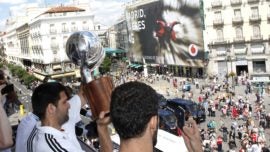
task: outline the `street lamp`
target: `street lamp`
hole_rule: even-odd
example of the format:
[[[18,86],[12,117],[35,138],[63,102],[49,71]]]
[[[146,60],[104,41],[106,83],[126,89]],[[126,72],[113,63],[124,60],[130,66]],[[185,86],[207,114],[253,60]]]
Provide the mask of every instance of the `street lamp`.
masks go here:
[[[229,60],[231,65],[230,69],[230,73],[226,72],[228,73],[228,76],[231,76],[231,82],[232,80],[231,85],[234,90],[234,83],[233,76],[234,78],[234,73],[232,69],[233,69],[232,66],[232,55],[231,57],[230,53],[231,52],[229,48],[227,51],[227,57],[226,55],[227,61],[227,70],[228,72],[228,62]]]

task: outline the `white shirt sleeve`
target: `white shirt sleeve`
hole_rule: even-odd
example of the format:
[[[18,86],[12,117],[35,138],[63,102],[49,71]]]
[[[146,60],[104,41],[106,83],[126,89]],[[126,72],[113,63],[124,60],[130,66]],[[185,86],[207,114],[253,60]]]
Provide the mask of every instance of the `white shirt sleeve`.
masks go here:
[[[81,106],[81,101],[79,96],[78,95],[74,95],[69,101],[70,106],[69,113],[69,121],[71,121],[75,124],[81,120],[80,114]]]
[[[69,120],[64,124],[63,123],[62,129],[64,129],[66,133],[68,133],[69,138],[73,139],[75,146],[79,149],[81,148],[79,143],[77,139],[77,137],[75,133],[75,124],[81,120],[80,113],[81,105],[81,101],[79,96],[77,95],[75,95],[68,101],[70,105],[69,113],[68,111],[69,116]]]

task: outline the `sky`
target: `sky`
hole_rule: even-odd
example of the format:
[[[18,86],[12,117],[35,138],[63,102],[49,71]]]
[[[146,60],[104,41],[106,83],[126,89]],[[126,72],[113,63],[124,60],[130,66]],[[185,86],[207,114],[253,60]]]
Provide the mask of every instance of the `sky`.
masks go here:
[[[6,19],[8,19],[10,15],[20,15],[24,14],[24,9],[28,6],[43,6],[47,5],[48,6],[53,5],[70,4],[75,0],[0,0],[0,31],[4,29],[4,24],[5,26]],[[95,16],[95,21],[109,26],[116,22],[119,17],[123,14],[123,7],[122,7],[126,2],[130,2],[132,0],[80,0],[83,1],[91,1],[92,7],[93,12]]]

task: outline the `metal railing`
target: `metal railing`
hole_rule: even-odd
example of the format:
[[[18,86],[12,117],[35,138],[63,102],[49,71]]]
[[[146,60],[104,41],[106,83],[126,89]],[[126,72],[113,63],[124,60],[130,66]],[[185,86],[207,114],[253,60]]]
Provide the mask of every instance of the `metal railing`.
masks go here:
[[[235,24],[239,23],[243,23],[243,17],[241,16],[235,16],[234,18],[233,16],[232,22]]]
[[[216,0],[211,3],[212,7],[221,7],[222,5],[222,1],[220,0]]]
[[[261,16],[258,14],[254,14],[252,15],[251,15],[249,19],[251,19],[249,20],[253,22],[256,21],[260,21],[261,20]]]
[[[238,5],[242,4],[242,0],[231,0],[231,5]]]
[[[215,26],[219,25],[223,25],[224,23],[223,19],[221,18],[217,18],[213,20],[213,25]]]

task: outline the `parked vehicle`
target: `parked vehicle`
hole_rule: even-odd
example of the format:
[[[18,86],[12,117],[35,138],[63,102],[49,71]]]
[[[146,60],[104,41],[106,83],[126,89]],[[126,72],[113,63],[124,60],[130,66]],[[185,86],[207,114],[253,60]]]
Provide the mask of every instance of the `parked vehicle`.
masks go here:
[[[158,95],[159,108],[162,109],[164,109],[167,103],[167,99],[161,94],[158,93],[157,95]]]
[[[159,115],[159,128],[174,134],[176,134],[177,124],[177,119],[175,115],[172,111],[165,109],[159,109],[158,113]]]
[[[184,84],[182,89],[184,90],[182,91],[190,91],[191,89],[191,84],[190,83],[186,83],[187,84]]]
[[[180,109],[178,108],[183,108],[185,111],[185,117],[188,117],[189,115],[193,116],[194,119],[198,122],[200,122],[205,121],[206,117],[205,111],[202,107],[202,106],[193,101],[179,98],[174,98],[176,99],[168,99],[167,102],[167,106],[175,110]]]

